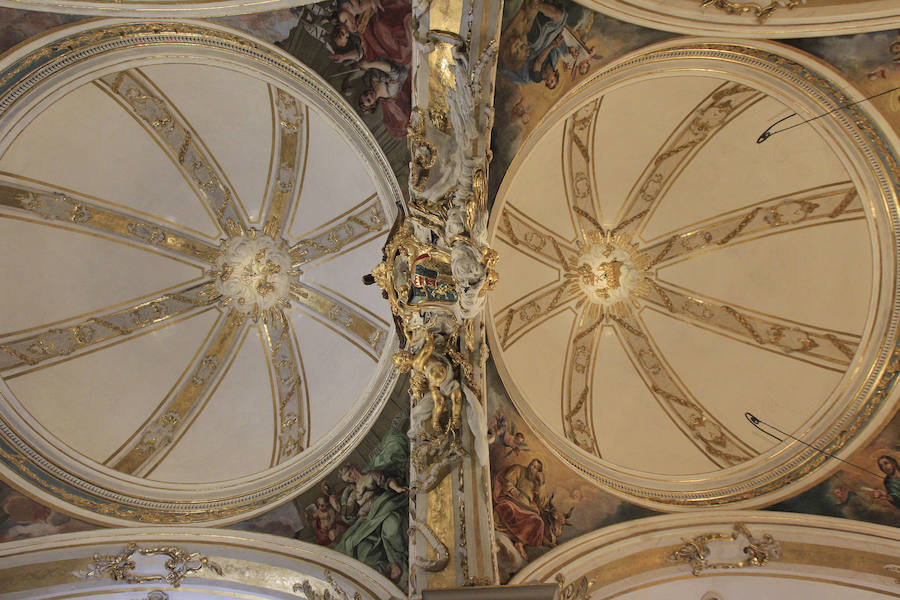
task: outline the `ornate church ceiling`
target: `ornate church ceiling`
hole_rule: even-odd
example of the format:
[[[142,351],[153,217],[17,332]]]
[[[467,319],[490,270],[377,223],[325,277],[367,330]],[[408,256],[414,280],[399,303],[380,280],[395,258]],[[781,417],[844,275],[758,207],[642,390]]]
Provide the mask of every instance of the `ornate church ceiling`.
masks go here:
[[[900,23],[893,0],[756,0],[749,2],[725,0],[586,0],[582,4],[605,14],[650,28],[692,35],[738,36],[742,38],[791,38],[849,34],[867,31],[896,28]]]
[[[116,17],[160,17],[177,18],[210,17],[256,13],[307,4],[310,2],[291,0],[52,0],[0,0],[0,6],[18,9],[55,12],[59,13]]]
[[[650,507],[665,510],[737,502],[742,506],[772,502],[827,475],[821,457],[797,442],[780,443],[757,430],[745,417],[746,411],[830,451],[852,449],[881,428],[896,404],[884,392],[895,376],[896,270],[896,159],[890,150],[895,138],[878,116],[854,107],[852,117],[783,132],[760,144],[756,138],[774,122],[795,112],[808,117],[825,111],[851,87],[795,51],[771,45],[733,45],[681,40],[658,45],[609,66],[570,93],[536,126],[507,173],[492,214],[492,232],[503,261],[503,277],[489,300],[490,334],[498,367],[517,407],[541,436],[568,462],[614,493]]]
[[[88,24],[64,30],[6,56],[2,69],[0,155],[0,276],[6,282],[0,313],[0,356],[3,472],[19,486],[90,521],[215,522],[239,520],[314,482],[351,450],[376,417],[396,378],[389,361],[395,334],[382,297],[359,281],[378,255],[400,195],[387,163],[356,116],[336,104],[335,94],[314,75],[276,53],[207,25]]]
[[[94,552],[163,574],[165,555],[148,546],[178,544],[224,568],[191,572],[192,597],[224,593],[287,596],[308,576],[318,593],[385,599],[402,596],[410,579],[396,566],[441,559],[440,547],[404,544],[427,530],[407,517],[409,396],[389,367],[396,340],[386,302],[359,281],[376,263],[406,182],[408,95],[386,89],[381,106],[362,115],[354,108],[370,81],[332,55],[333,4],[71,0],[0,0],[0,5],[63,11],[58,15],[20,11],[16,32],[0,32],[0,45],[35,36],[0,59],[0,480],[0,525],[0,558],[0,591],[48,594],[46,582],[77,586],[82,596],[132,596],[104,571],[91,583],[80,580]],[[534,5],[510,0],[504,5],[493,136],[491,244],[500,251],[500,285],[489,297],[492,361],[486,394],[490,465],[481,472],[487,518],[512,469],[533,472],[549,534],[517,548],[513,532],[496,518],[483,547],[499,557],[501,582],[569,577],[563,596],[596,575],[595,597],[647,598],[659,588],[698,598],[709,581],[732,598],[760,584],[772,595],[857,594],[894,589],[896,531],[855,522],[726,510],[768,506],[897,524],[900,513],[887,476],[844,469],[796,443],[777,443],[747,423],[745,410],[874,471],[900,448],[896,390],[897,276],[898,96],[889,96],[755,144],[764,128],[795,111],[805,119],[900,83],[895,32],[793,41],[832,66],[787,46],[745,38],[830,35],[897,26],[891,0],[742,3],[697,0],[610,2],[554,2],[568,11],[556,83],[514,80],[515,46],[528,31],[516,17]],[[771,532],[787,552],[769,579],[743,569],[695,579],[685,538],[736,542],[712,560],[740,561]],[[344,521],[328,521],[328,502],[345,510],[356,485],[349,476],[375,471],[395,486],[372,488],[396,530],[370,545]],[[443,540],[478,538],[457,511],[474,498],[468,482],[447,479],[423,503],[441,517]],[[61,31],[43,30],[81,18],[64,12],[170,17],[228,15],[290,5],[295,8],[220,19],[252,36],[206,22],[83,21]],[[409,6],[402,3],[383,32],[412,40]],[[153,523],[212,527],[97,530],[67,515],[108,526]],[[812,580],[809,570],[837,569],[851,552],[856,562],[836,575]],[[458,582],[450,568],[428,573],[428,582],[451,586]],[[725,510],[647,518],[653,512],[713,507]],[[678,38],[668,33],[730,35],[729,42]],[[377,552],[390,543],[402,548],[389,564]],[[410,61],[409,46],[399,42],[391,59]],[[458,546],[444,549],[447,561],[466,555]],[[131,552],[127,543],[140,537],[149,544]],[[427,113],[437,128],[442,107]]]

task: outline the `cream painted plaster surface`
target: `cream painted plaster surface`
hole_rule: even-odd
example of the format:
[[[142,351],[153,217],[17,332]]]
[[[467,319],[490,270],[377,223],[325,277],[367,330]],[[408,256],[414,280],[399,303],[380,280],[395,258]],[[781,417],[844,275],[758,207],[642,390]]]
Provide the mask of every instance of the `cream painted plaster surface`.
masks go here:
[[[811,127],[796,129],[758,145],[756,139],[766,127],[792,110],[757,87],[736,87],[722,71],[717,78],[699,70],[665,69],[604,88],[555,114],[533,133],[511,166],[493,209],[494,240],[503,257],[500,282],[488,302],[494,325],[495,359],[517,405],[580,455],[589,450],[615,476],[684,482],[746,471],[753,458],[777,451],[778,442],[755,429],[744,416],[748,412],[800,436],[849,393],[845,375],[853,350],[845,344],[835,358],[821,361],[810,355],[820,342],[780,346],[770,340],[802,339],[804,331],[819,332],[821,344],[833,334],[855,346],[865,343],[877,282],[873,216],[860,202],[847,160],[830,135]],[[805,224],[806,214],[843,198],[841,206]],[[729,224],[706,243],[699,236],[726,220]],[[674,296],[668,309],[654,285]],[[735,441],[728,458],[722,456],[726,438]],[[628,272],[644,269],[640,285]],[[633,340],[638,334],[649,345],[643,348]]]

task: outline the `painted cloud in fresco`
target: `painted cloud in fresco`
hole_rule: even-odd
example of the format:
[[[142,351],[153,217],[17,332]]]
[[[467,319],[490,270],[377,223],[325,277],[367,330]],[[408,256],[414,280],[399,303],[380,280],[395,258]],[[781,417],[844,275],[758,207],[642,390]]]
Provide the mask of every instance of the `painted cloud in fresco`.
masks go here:
[[[0,482],[0,542],[4,542],[56,534],[96,529],[96,526],[74,519],[36,502]]]

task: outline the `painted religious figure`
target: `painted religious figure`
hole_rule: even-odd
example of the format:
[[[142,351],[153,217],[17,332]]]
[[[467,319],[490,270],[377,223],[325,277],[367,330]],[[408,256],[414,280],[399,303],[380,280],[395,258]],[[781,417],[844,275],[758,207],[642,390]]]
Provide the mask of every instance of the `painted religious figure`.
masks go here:
[[[372,113],[380,104],[384,124],[390,134],[397,139],[405,137],[411,111],[411,85],[409,74],[412,52],[411,7],[409,0],[338,0],[335,6],[331,34],[327,44],[333,62],[356,68],[355,77],[362,76],[362,90],[357,99],[362,113]]]
[[[378,570],[402,586],[406,580],[408,557],[408,497],[405,482],[409,456],[408,438],[400,431],[392,430],[384,435],[377,450],[364,469],[350,463],[340,467],[339,476],[345,486],[338,491],[325,481],[321,488],[322,492],[305,511],[306,520],[314,531],[317,544],[330,546]]]
[[[555,88],[559,82],[558,63],[568,48],[562,35],[566,25],[567,11],[553,4],[540,0],[525,0],[503,32],[500,49],[499,62],[501,73],[515,83],[524,84],[535,82],[543,82],[549,90]]]
[[[878,458],[877,463],[879,468],[885,475],[883,483],[885,491],[877,490],[873,491],[873,495],[876,499],[888,502],[896,508],[900,509],[900,466],[895,458],[889,455],[883,455]]]
[[[365,70],[363,90],[360,94],[358,103],[362,113],[372,113],[380,104],[382,111],[382,118],[389,132],[395,137],[405,137],[411,110],[411,83],[409,77],[409,68],[389,61],[390,60],[359,60],[359,67]]]
[[[513,14],[504,24],[499,57],[500,73],[515,84],[543,83],[548,89],[555,89],[560,82],[561,70],[570,74],[571,79],[575,81],[586,74],[594,62],[602,59],[585,40],[593,24],[593,13],[578,9],[572,15],[568,9],[570,3],[556,3],[551,0],[515,0],[504,9],[506,14]]]
[[[395,168],[401,156],[393,156],[393,150],[401,146],[395,142],[406,137],[411,110],[411,83],[410,76],[413,42],[411,21],[412,9],[410,0],[327,0],[291,9],[297,20],[297,25],[279,45],[315,70],[359,108],[359,112],[384,149]],[[406,160],[405,144],[402,159]]]
[[[538,459],[532,459],[527,466],[513,463],[501,471],[494,478],[493,492],[495,525],[498,531],[508,537],[522,557],[527,560],[526,546],[539,547],[543,546],[552,547],[556,545],[558,539],[572,512],[564,514],[553,506],[553,494],[548,493],[542,462]]]

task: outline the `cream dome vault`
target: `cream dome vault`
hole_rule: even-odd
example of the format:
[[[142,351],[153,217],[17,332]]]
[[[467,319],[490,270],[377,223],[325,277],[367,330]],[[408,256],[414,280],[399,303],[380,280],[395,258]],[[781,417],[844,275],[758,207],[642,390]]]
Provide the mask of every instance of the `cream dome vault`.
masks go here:
[[[396,380],[389,361],[396,337],[381,296],[359,281],[380,249],[401,194],[387,161],[358,117],[329,86],[289,56],[221,27],[198,23],[108,22],[80,24],[50,34],[8,53],[0,69],[0,270],[7,283],[0,312],[0,449],[4,477],[36,497],[79,518],[106,523],[226,523],[249,517],[301,491],[337,464],[368,430]]]
[[[503,181],[491,217],[492,242],[503,258],[500,283],[489,299],[489,336],[501,376],[517,407],[548,445],[582,474],[620,496],[651,508],[671,510],[735,503],[742,508],[770,503],[817,482],[837,466],[797,443],[778,443],[755,430],[743,416],[747,410],[825,450],[849,452],[877,431],[895,408],[897,294],[897,142],[878,115],[859,107],[756,144],[758,135],[776,120],[796,111],[804,119],[860,98],[838,74],[785,47],[770,43],[681,40],[649,47],[608,66],[557,103],[526,140]]]

